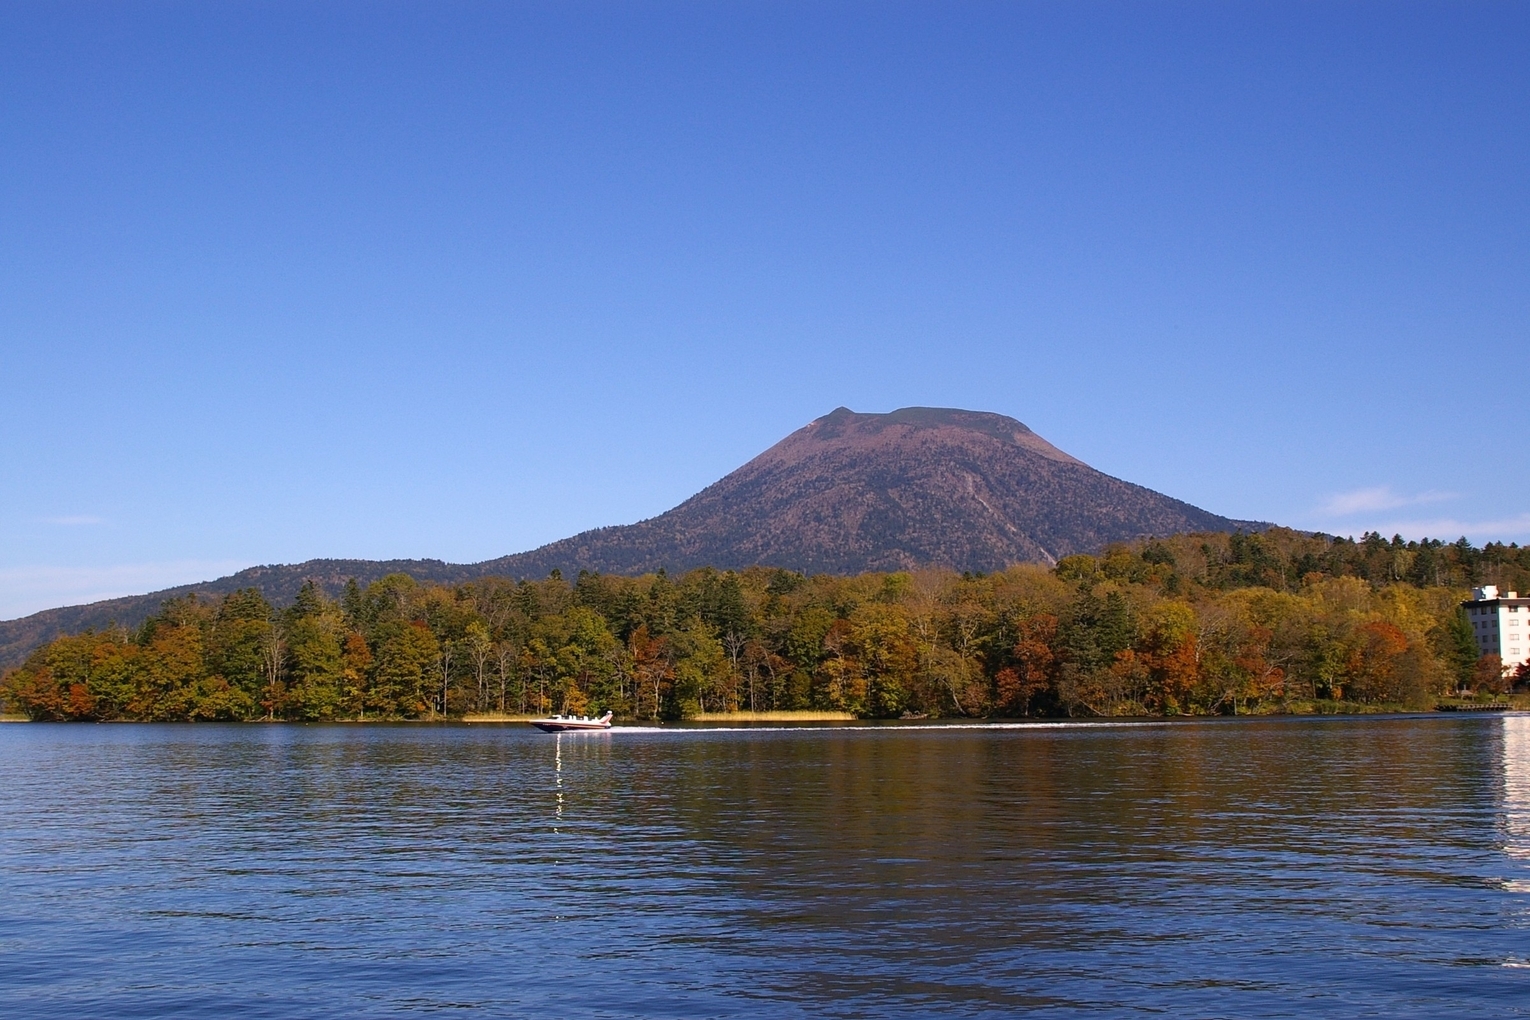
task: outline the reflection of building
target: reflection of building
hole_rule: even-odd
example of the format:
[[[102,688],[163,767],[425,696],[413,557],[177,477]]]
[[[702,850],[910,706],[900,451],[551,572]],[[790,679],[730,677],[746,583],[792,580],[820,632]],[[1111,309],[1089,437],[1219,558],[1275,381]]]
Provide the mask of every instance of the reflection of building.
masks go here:
[[[1530,598],[1519,598],[1517,592],[1511,591],[1500,599],[1496,586],[1487,585],[1474,589],[1472,599],[1464,604],[1475,634],[1480,655],[1498,654],[1506,668],[1514,668],[1530,659]]]
[[[1502,718],[1504,791],[1503,797],[1506,850],[1512,856],[1530,859],[1530,716],[1509,715]]]

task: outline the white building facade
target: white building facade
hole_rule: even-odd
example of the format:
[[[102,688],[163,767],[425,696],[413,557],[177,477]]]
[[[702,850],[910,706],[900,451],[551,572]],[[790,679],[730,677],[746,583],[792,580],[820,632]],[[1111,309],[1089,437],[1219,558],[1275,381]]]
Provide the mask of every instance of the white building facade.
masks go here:
[[[1501,598],[1495,585],[1487,585],[1473,590],[1473,599],[1463,604],[1475,633],[1479,654],[1498,654],[1507,670],[1512,670],[1530,659],[1530,598],[1520,598],[1517,592],[1511,591]]]

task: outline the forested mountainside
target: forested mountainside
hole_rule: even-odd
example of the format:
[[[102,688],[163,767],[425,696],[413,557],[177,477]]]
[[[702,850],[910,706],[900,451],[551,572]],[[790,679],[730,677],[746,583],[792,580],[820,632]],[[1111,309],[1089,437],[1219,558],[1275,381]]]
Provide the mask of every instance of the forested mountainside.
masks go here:
[[[336,599],[310,583],[286,609],[276,609],[256,590],[172,599],[140,626],[58,637],[0,681],[3,707],[40,719],[345,719],[436,718],[474,711],[613,711],[625,718],[680,718],[705,710],[831,708],[873,717],[1188,714],[1318,710],[1340,706],[1427,707],[1449,689],[1501,692],[1528,678],[1504,676],[1496,657],[1477,657],[1471,627],[1458,607],[1472,583],[1530,591],[1530,551],[1514,546],[1332,539],[1276,529],[1255,535],[1212,533],[1116,545],[1101,554],[1065,556],[1055,567],[1022,564],[989,574],[940,570],[811,576],[769,568],[624,577],[589,573],[531,581],[489,577],[458,584],[421,583],[403,573],[345,586]]]
[[[841,408],[812,422],[676,508],[639,524],[599,529],[485,565],[492,574],[542,578],[555,568],[569,575],[580,569],[631,575],[663,569],[779,567],[806,574],[904,570],[935,566],[961,571],[993,571],[1018,563],[1055,563],[1061,557],[1144,536],[1207,531],[1261,530],[1268,524],[1228,519],[1096,470],[1059,450],[1017,420],[993,413],[915,407],[884,414],[860,414]]]
[[[167,601],[194,595],[201,599],[221,597],[244,589],[255,589],[275,607],[289,606],[306,583],[312,582],[322,591],[337,593],[352,579],[364,585],[391,574],[406,573],[420,582],[448,584],[483,576],[473,565],[448,564],[437,560],[390,560],[318,559],[298,564],[256,566],[216,580],[183,585],[142,595],[129,596],[80,605],[47,610],[11,621],[0,621],[0,671],[19,664],[29,652],[59,635],[118,626],[137,628]]]
[[[295,565],[255,567],[221,579],[153,593],[49,611],[0,624],[0,668],[17,663],[33,648],[59,634],[116,623],[135,628],[168,599],[194,593],[219,596],[253,586],[273,605],[288,606],[306,580],[334,596],[348,577],[364,585],[396,571],[435,583],[456,583],[492,575],[536,580],[556,569],[571,577],[581,570],[633,575],[664,569],[674,573],[704,566],[738,570],[761,564],[809,574],[944,567],[960,571],[993,571],[1020,562],[1054,563],[1064,556],[1143,536],[1214,530],[1258,531],[1268,525],[1225,518],[1095,470],[1060,451],[1018,421],[1001,415],[950,409],[908,408],[886,414],[860,414],[841,408],[797,431],[745,465],[667,513],[637,524],[597,529],[524,553],[473,564],[449,564],[433,560],[385,561],[315,560]]]

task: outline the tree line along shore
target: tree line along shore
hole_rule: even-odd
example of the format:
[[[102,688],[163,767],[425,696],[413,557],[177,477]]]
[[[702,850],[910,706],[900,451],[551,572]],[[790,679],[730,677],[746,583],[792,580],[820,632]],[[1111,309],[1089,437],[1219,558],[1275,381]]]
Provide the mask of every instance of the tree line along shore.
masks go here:
[[[427,585],[400,574],[330,595],[309,584],[289,607],[275,608],[256,590],[171,600],[141,626],[59,636],[0,679],[0,710],[36,720],[389,720],[458,718],[471,714],[614,713],[620,718],[674,720],[722,712],[834,711],[865,718],[1190,715],[1432,708],[1447,694],[1499,698],[1530,682],[1525,670],[1507,674],[1496,656],[1479,657],[1461,602],[1475,583],[1530,591],[1530,547],[1391,540],[1370,533],[1359,541],[1274,529],[1265,533],[1187,535],[1111,547],[1098,556],[1067,556],[1053,568],[1025,564],[990,574],[925,571],[811,576],[770,568],[629,577],[594,575]]]

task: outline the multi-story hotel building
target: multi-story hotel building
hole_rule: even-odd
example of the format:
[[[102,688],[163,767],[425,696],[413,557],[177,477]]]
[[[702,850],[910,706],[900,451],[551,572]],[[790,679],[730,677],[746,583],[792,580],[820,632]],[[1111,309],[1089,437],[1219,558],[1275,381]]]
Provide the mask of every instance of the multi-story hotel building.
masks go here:
[[[1495,585],[1486,585],[1473,590],[1473,598],[1463,604],[1475,633],[1480,654],[1498,654],[1506,669],[1513,669],[1530,659],[1530,598],[1520,598],[1517,592],[1511,591],[1501,598]]]

